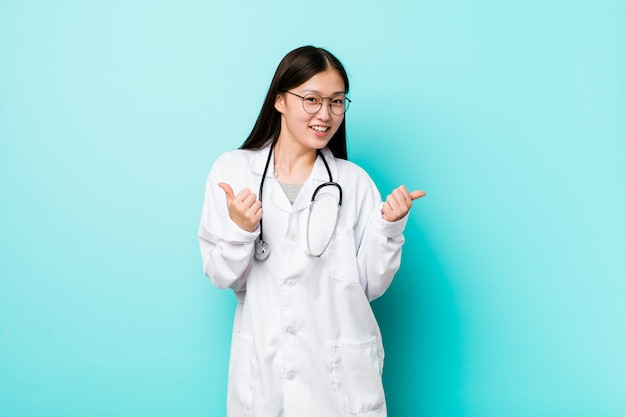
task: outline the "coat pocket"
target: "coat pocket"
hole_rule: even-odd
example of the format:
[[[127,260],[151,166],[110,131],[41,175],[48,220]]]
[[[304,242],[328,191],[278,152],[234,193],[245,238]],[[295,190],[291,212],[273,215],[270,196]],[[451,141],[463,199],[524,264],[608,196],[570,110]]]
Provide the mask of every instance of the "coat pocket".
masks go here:
[[[353,414],[365,413],[379,408],[384,405],[385,400],[382,382],[382,374],[384,353],[382,348],[375,337],[363,343],[352,343],[336,342],[333,347],[332,358],[332,369],[334,390],[338,395],[346,413]]]
[[[336,280],[348,282],[359,282],[358,269],[356,258],[357,254],[354,233],[352,229],[338,227],[330,244],[328,249],[329,267],[329,275]]]
[[[229,375],[229,397],[233,404],[242,409],[250,409],[254,403],[254,396],[256,383],[258,375],[258,362],[256,357],[252,338],[236,333],[232,340],[233,345],[231,351]]]

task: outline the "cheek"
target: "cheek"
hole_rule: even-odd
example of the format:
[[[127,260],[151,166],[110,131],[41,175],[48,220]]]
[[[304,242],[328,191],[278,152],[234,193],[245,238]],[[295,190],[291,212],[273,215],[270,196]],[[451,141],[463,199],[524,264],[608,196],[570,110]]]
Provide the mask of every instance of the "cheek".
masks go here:
[[[289,114],[282,114],[282,122],[283,126],[289,126],[290,129],[295,129],[296,130],[301,128],[306,129],[310,119],[304,115],[297,113],[293,112]]]
[[[336,120],[333,123],[333,127],[335,133],[339,128],[343,122],[344,118],[343,115],[342,117],[340,117]]]

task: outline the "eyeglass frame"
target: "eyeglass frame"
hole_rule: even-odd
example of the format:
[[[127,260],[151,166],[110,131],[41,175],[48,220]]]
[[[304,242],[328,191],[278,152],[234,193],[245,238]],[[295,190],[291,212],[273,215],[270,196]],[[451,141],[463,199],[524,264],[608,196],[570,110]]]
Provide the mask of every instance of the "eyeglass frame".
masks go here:
[[[302,106],[305,112],[309,114],[315,114],[320,111],[323,105],[324,100],[329,100],[329,108],[331,113],[337,116],[341,116],[346,113],[352,101],[344,93],[336,95],[332,97],[323,97],[316,93],[307,93],[306,95],[302,96],[298,94],[292,92],[288,90],[284,91],[285,92],[293,95],[303,100],[302,101]],[[312,96],[310,95],[314,95],[321,98],[322,101],[318,110],[312,113],[305,108],[305,104],[304,99],[308,96]],[[344,112],[340,114],[336,114],[333,110],[331,103],[332,99],[341,95],[342,95],[348,104],[344,106],[345,108]]]

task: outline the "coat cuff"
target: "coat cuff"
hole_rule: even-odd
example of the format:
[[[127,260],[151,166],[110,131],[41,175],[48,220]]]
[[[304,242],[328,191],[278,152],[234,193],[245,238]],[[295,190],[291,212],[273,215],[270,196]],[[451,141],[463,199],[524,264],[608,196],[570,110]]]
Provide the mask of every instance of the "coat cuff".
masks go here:
[[[377,225],[382,235],[389,238],[393,238],[398,236],[402,234],[404,230],[408,220],[409,213],[397,221],[391,222],[388,221],[383,218],[382,213],[383,203],[378,208],[375,216]]]
[[[225,240],[229,241],[233,243],[240,243],[244,244],[253,242],[258,236],[260,232],[260,228],[258,226],[254,231],[250,232],[245,230],[240,227],[228,216],[226,220],[226,234],[227,238]]]

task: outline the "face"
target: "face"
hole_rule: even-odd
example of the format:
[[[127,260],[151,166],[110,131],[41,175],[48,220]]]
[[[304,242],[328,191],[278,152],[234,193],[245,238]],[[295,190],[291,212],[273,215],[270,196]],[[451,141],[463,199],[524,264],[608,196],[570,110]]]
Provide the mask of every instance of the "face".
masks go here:
[[[329,100],[324,99],[320,110],[313,114],[305,112],[302,99],[292,94],[284,93],[278,95],[275,102],[275,107],[281,115],[281,131],[278,140],[298,147],[305,151],[324,148],[336,132],[343,121],[344,115],[335,115],[330,111]],[[325,98],[345,93],[345,86],[342,78],[336,70],[329,69],[314,76],[304,83],[288,91],[303,96],[311,93],[315,93]]]

